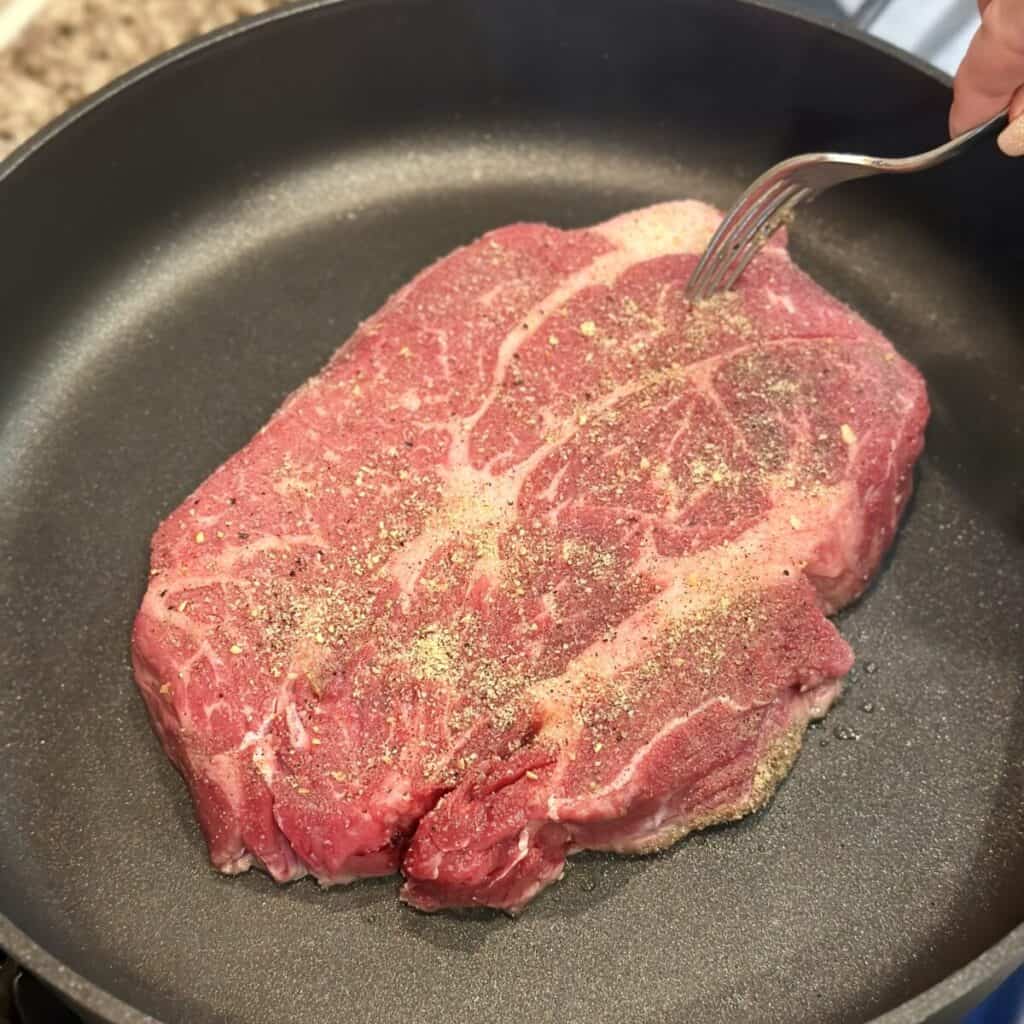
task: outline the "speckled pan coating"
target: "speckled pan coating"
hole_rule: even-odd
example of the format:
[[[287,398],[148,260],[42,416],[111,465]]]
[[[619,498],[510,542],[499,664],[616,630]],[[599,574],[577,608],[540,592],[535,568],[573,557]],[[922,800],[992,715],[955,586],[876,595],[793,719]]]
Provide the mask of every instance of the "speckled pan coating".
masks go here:
[[[986,152],[923,179],[850,188],[811,209],[795,227],[793,252],[826,286],[877,324],[926,375],[935,410],[914,507],[880,582],[839,624],[859,657],[852,686],[765,814],[689,839],[664,855],[625,861],[587,855],[521,918],[422,916],[395,903],[393,880],[324,893],[305,881],[280,889],[264,878],[220,879],[211,872],[178,779],[159,753],[132,685],[125,651],[152,523],[253,431],[362,319],[418,267],[491,226],[528,217],[570,226],[680,194],[726,204],[745,179],[786,152],[832,145],[894,153],[923,149],[943,131],[945,87],[883,53],[752,6],[709,1],[589,4],[585,22],[568,3],[404,3],[321,3],[168,65],[112,96],[0,171],[0,307],[4,312],[0,367],[0,733],[4,832],[0,848],[0,939],[82,1001],[117,1021],[177,1021],[384,1020],[585,1022],[728,1021],[919,1021],[1008,969],[1024,953],[1024,723],[1020,511],[1021,251],[1015,228],[1024,212],[1015,167]]]

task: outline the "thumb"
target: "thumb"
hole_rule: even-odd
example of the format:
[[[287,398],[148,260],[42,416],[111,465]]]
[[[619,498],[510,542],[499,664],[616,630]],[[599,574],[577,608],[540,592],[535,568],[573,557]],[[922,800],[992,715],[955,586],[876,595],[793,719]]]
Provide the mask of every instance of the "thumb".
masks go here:
[[[1024,86],[1016,94],[1010,108],[1010,123],[999,136],[998,141],[999,147],[1007,156],[1016,157],[1024,157]]]
[[[971,43],[958,71],[954,87],[954,101],[950,115],[950,128],[953,135],[958,135],[992,117],[1013,100],[1016,113],[1024,113],[1024,99],[1019,91],[1024,83],[1024,3],[1019,0],[991,0],[984,6],[981,24]]]

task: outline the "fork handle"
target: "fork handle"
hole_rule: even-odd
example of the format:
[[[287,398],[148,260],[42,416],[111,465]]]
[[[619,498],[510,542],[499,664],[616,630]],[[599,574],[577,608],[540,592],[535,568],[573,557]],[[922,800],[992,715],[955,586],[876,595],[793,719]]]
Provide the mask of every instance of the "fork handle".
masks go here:
[[[1009,119],[1008,107],[990,119],[934,149],[915,156],[885,161],[886,166],[882,169],[897,173],[908,173],[938,166],[959,155],[979,140],[989,135],[996,134],[1005,127]]]

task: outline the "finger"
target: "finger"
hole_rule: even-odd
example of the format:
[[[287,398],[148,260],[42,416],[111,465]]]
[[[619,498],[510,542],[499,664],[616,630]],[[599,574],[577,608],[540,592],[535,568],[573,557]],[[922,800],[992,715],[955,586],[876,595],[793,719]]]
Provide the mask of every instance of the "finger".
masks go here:
[[[1024,117],[1024,85],[1015,94],[1010,106],[1010,115],[1011,121]]]
[[[1018,87],[1024,82],[1024,2],[1020,0],[990,0],[984,14],[982,24],[971,43],[957,76],[954,88],[954,101],[950,117],[951,134],[957,135],[993,116],[1008,103]]]
[[[998,141],[1000,148],[1007,156],[1016,157],[1024,157],[1024,86],[1017,92],[1011,104],[1011,120],[1009,125],[1000,135]]]

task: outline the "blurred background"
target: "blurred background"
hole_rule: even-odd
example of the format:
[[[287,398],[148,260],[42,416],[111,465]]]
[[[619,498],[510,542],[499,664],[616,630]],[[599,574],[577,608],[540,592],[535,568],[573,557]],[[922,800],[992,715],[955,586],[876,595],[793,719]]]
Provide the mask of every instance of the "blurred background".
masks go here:
[[[43,124],[120,73],[173,45],[232,20],[283,5],[282,0],[0,0],[0,158]],[[778,0],[783,4],[833,18],[847,20],[953,73],[978,22],[976,0]]]
[[[181,42],[239,18],[284,5],[282,0],[0,0],[0,159],[48,121],[133,66]],[[953,75],[979,22],[976,0],[776,0],[779,6],[788,6],[854,25],[912,53]],[[59,1007],[40,984],[4,960],[0,950],[0,1024],[76,1024],[78,1018]],[[1021,970],[966,1019],[963,1024],[1024,1024],[1024,974]]]

